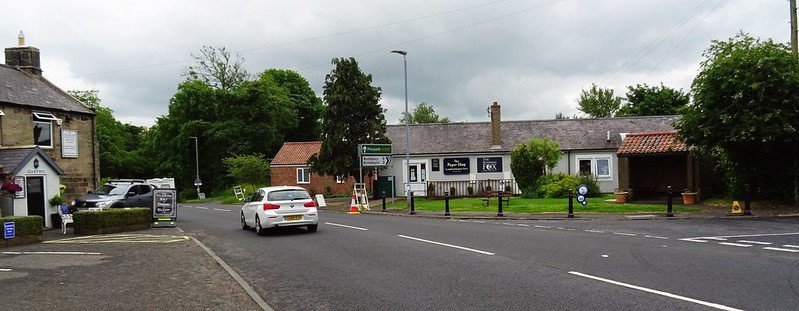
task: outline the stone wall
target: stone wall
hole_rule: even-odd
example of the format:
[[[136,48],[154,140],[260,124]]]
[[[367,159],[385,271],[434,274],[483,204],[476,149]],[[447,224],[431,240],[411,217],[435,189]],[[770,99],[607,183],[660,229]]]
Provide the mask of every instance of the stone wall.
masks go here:
[[[50,121],[52,128],[52,137],[53,147],[41,147],[64,171],[65,175],[61,177],[61,184],[66,186],[64,199],[68,201],[95,188],[99,180],[99,147],[96,142],[94,116],[69,112],[57,111],[6,104],[0,104],[0,109],[6,114],[0,118],[0,143],[3,147],[34,146],[33,128],[34,124],[33,111],[42,112],[48,112],[64,121],[60,126],[54,121]],[[61,150],[61,129],[76,130],[78,134],[78,158],[63,158]]]

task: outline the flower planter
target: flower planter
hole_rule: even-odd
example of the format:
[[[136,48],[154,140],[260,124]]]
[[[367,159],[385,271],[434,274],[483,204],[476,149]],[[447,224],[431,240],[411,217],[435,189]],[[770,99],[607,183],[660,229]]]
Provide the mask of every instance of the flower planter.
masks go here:
[[[697,193],[685,192],[687,193],[682,193],[683,200],[683,204],[686,205],[692,205],[696,204],[696,197],[698,193]]]
[[[626,203],[628,199],[629,195],[629,192],[615,192],[616,202],[617,203]]]

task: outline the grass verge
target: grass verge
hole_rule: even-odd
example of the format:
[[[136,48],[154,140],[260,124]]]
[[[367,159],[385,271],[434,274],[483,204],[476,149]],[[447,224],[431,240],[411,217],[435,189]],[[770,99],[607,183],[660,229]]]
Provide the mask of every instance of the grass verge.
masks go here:
[[[589,198],[587,206],[583,206],[574,200],[574,213],[651,213],[666,212],[666,204],[645,204],[627,203],[621,204],[605,201],[615,199],[611,194],[595,198]],[[568,210],[568,199],[563,198],[543,199],[529,199],[517,197],[512,197],[509,204],[503,202],[503,212],[512,213],[562,213]],[[450,212],[461,212],[488,213],[497,211],[497,198],[491,198],[487,204],[480,198],[456,198],[450,200]],[[444,199],[437,199],[415,198],[415,208],[417,211],[444,212]],[[695,212],[699,209],[675,204],[673,208],[674,213],[687,212]],[[407,209],[406,200],[396,200],[394,209]]]

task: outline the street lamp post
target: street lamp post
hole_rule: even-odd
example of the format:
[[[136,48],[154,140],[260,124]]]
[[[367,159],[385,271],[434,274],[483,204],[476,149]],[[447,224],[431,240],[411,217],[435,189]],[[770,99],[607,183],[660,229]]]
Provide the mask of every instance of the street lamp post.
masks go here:
[[[194,184],[197,188],[197,193],[199,199],[200,193],[200,187],[202,183],[200,179],[199,170],[198,149],[198,138],[194,136],[189,137],[195,140],[195,153],[196,173],[196,178]]]
[[[409,125],[410,119],[408,111],[408,98],[407,75],[407,51],[399,50],[394,50],[390,52],[392,53],[399,54],[403,56],[404,73],[405,93],[405,119],[406,161],[406,177],[408,180],[405,191],[406,193],[406,199],[410,210],[410,214],[416,214],[412,207],[411,198],[412,193],[410,189],[410,182],[409,178],[410,170],[410,163],[409,150],[410,146],[409,139]]]

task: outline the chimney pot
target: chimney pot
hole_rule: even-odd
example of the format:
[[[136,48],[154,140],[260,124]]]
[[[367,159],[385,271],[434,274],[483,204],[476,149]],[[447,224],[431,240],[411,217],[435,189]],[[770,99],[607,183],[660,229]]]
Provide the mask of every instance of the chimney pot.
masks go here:
[[[24,46],[25,44],[25,37],[22,31],[21,30],[18,36],[18,46]]]

